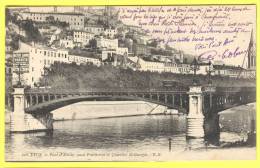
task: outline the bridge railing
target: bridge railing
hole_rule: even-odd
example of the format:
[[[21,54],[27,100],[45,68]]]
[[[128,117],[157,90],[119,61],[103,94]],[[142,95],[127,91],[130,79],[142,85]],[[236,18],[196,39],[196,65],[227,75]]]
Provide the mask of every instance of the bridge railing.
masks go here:
[[[178,92],[185,93],[189,90],[187,89],[171,89],[173,90],[165,89],[142,89],[128,88],[124,89],[116,88],[110,89],[112,88],[101,88],[83,89],[46,89],[42,88],[38,89],[39,88],[34,88],[32,89],[27,89],[26,88],[25,93],[31,94],[29,93],[64,93],[62,94],[71,93],[91,93],[95,92],[106,93],[143,93],[162,92],[168,92],[166,93]]]

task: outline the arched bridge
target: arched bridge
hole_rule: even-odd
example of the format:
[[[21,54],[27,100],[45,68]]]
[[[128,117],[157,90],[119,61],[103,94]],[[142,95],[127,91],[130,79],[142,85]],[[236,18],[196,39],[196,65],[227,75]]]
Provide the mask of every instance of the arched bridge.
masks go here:
[[[125,101],[123,100],[132,101],[130,100],[137,101],[143,101],[165,106],[172,109],[178,109],[176,110],[182,109],[187,111],[188,103],[188,99],[187,90],[165,91],[117,91],[108,90],[74,91],[54,91],[43,89],[44,90],[38,89],[32,89],[25,91],[25,112],[33,114],[36,113],[47,113],[54,110],[70,104],[76,103],[82,101],[104,101],[108,100],[115,101]]]
[[[190,88],[179,90],[99,90],[87,90],[83,91],[67,90],[39,89],[34,89],[14,88],[14,93],[7,95],[6,100],[7,104],[13,106],[13,116],[11,122],[11,130],[15,131],[20,130],[21,121],[20,120],[22,115],[24,120],[24,126],[23,130],[34,130],[47,128],[52,130],[52,115],[50,112],[56,109],[75,103],[83,101],[102,101],[111,100],[115,101],[132,100],[140,100],[165,106],[172,109],[177,109],[178,111],[187,112],[190,119],[194,119],[202,118],[213,112],[216,113],[226,109],[256,101],[256,96],[255,98],[256,91],[254,87],[214,87],[210,85],[208,86],[190,86]],[[17,119],[19,120],[19,124],[15,124]],[[192,125],[193,128],[196,125]]]

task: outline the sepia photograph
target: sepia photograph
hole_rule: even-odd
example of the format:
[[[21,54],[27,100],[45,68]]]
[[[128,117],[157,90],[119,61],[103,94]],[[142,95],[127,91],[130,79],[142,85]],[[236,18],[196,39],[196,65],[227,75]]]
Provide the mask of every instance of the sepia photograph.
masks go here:
[[[175,161],[206,160],[256,160],[256,154],[256,5],[185,5],[175,6],[171,5],[159,6],[26,6],[6,6],[5,11],[5,162],[33,161],[40,162],[71,161],[75,162],[112,161]]]

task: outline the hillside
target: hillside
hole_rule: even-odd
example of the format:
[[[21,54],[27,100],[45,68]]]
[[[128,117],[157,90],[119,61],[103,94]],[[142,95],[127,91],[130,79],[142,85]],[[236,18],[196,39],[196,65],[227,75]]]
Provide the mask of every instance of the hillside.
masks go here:
[[[162,80],[174,80],[179,82],[187,86],[191,85],[193,79],[192,75],[186,75],[167,73],[161,73],[144,72],[134,71],[130,69],[126,69],[110,66],[112,65],[104,65],[100,67],[97,67],[93,65],[80,65],[72,64],[56,63],[51,66],[48,73],[45,78],[41,79],[40,86],[45,84],[53,88],[66,89],[86,89],[103,88],[107,88],[126,89],[124,88],[146,89],[150,88],[151,89],[162,88]],[[214,85],[219,86],[255,86],[255,81],[250,81],[247,79],[240,79],[238,80],[226,77],[213,76],[212,79]],[[197,77],[202,85],[207,83],[207,76],[198,75]]]

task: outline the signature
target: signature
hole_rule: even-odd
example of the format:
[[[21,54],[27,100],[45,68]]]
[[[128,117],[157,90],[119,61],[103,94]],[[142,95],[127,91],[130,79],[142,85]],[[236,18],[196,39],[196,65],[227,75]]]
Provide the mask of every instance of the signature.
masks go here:
[[[241,50],[240,47],[236,47],[235,49],[227,49],[223,52],[222,53],[218,53],[217,50],[210,50],[206,51],[199,55],[198,59],[200,60],[198,61],[212,61],[217,57],[222,58],[220,59],[234,58],[241,55],[247,54],[248,50]]]

